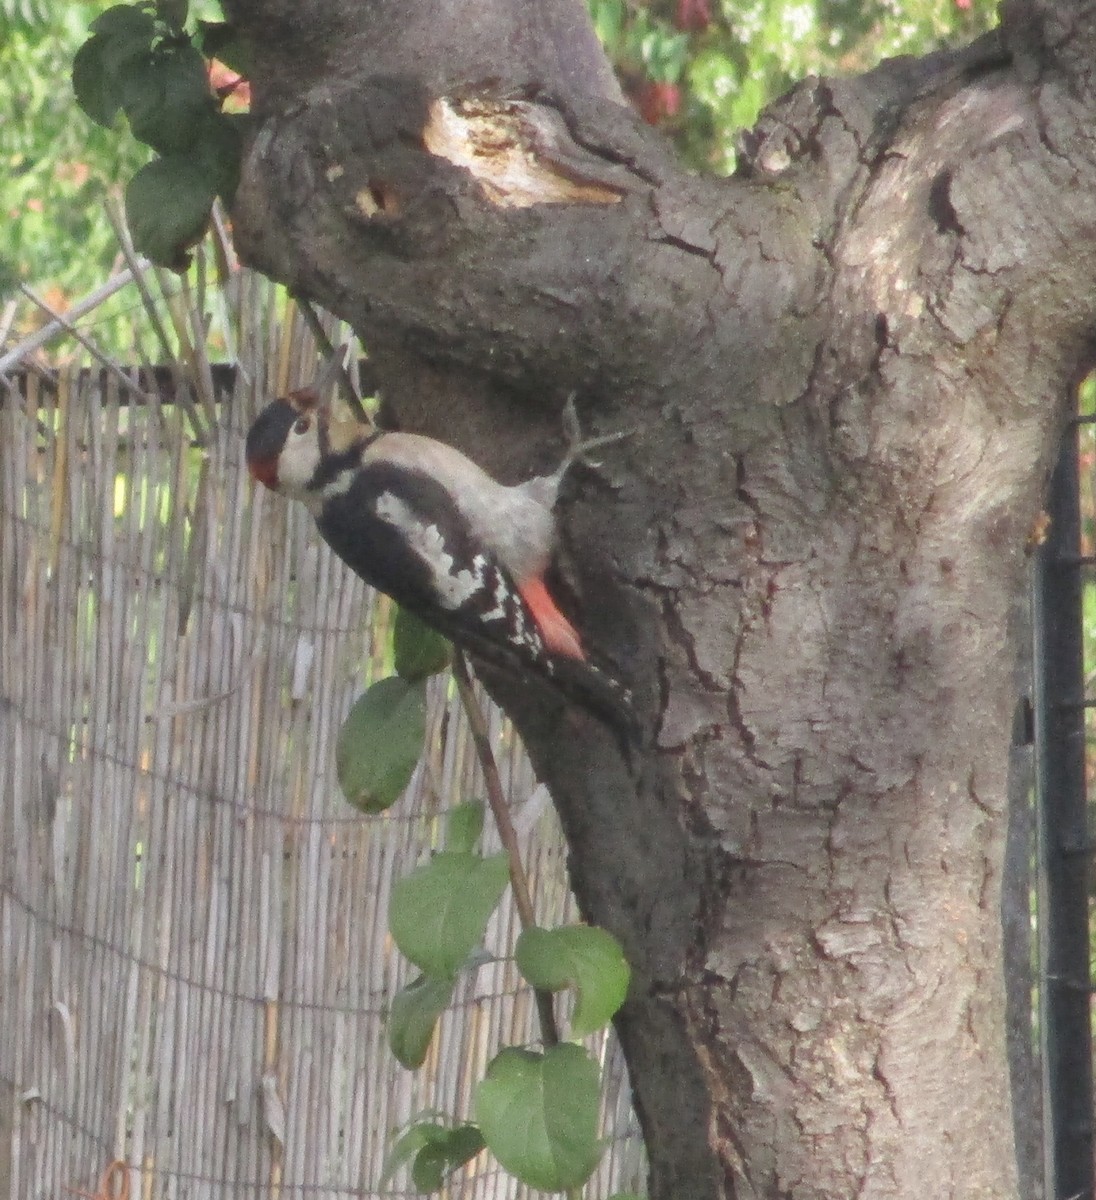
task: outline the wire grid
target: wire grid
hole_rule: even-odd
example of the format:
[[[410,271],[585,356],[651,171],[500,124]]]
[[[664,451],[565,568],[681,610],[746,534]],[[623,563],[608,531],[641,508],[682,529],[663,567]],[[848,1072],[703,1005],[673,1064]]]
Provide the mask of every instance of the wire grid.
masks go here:
[[[0,1192],[20,1200],[96,1191],[109,1163],[126,1163],[130,1196],[203,1198],[224,1194],[402,1196],[403,1174],[380,1190],[380,1173],[394,1133],[423,1110],[469,1115],[472,1085],[501,1044],[536,1041],[534,1005],[506,956],[516,931],[509,904],[492,919],[486,947],[500,956],[462,979],[422,1070],[405,1072],[387,1051],[383,1018],[392,997],[414,974],[386,934],[391,883],[438,846],[446,809],[483,791],[465,720],[445,678],[429,684],[428,750],[401,802],[380,817],[359,816],[339,796],[333,768],[334,734],[365,680],[384,672],[386,601],[379,601],[320,544],[304,511],[250,488],[241,467],[243,434],[272,369],[254,368],[229,397],[190,395],[190,404],[128,403],[114,374],[69,371],[47,392],[29,375],[25,397],[0,396],[0,942]],[[574,919],[558,825],[520,747],[495,709],[490,719],[505,786],[516,809],[538,915],[547,924]],[[605,1064],[607,1152],[585,1195],[639,1188],[643,1156],[620,1053],[608,1037],[593,1047]],[[448,1185],[451,1197],[520,1198],[524,1189],[483,1154]],[[205,429],[196,445],[194,412]]]

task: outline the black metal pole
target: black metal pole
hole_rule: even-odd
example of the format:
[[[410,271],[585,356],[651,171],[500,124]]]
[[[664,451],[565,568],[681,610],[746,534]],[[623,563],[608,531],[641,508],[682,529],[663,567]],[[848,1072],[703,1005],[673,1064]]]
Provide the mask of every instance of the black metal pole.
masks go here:
[[[1039,885],[1037,898],[1040,963],[1040,1018],[1044,1089],[1044,1138],[1048,1200],[1094,1200],[1091,992],[1088,907],[1089,850],[1085,782],[1084,677],[1078,469],[1078,430],[1073,424],[1065,439],[1048,497],[1049,533],[1039,555],[1034,602]]]

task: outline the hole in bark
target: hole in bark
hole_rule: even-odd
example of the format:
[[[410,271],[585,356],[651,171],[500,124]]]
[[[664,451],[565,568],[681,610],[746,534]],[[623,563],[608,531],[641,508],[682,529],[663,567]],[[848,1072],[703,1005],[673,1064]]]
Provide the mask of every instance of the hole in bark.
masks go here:
[[[356,197],[357,208],[367,217],[373,217],[378,215],[397,216],[400,208],[395,190],[384,181],[370,180]]]
[[[962,234],[963,230],[950,197],[950,188],[952,181],[952,173],[948,170],[941,170],[930,184],[928,210],[940,234],[953,233]]]

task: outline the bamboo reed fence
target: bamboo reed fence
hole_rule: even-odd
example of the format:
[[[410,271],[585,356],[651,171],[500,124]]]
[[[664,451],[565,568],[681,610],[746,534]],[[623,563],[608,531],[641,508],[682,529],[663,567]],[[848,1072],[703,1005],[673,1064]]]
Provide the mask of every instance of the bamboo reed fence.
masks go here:
[[[344,804],[334,780],[333,739],[354,697],[385,667],[387,602],[372,595],[318,542],[306,513],[249,487],[242,466],[243,433],[265,398],[312,371],[316,354],[302,322],[259,280],[237,271],[221,321],[240,365],[232,390],[219,388],[200,348],[209,319],[204,299],[158,306],[160,346],[172,331],[186,350],[165,391],[93,352],[47,381],[33,371],[0,387],[0,1197],[41,1200],[77,1193],[115,1199],[406,1195],[403,1173],[381,1188],[381,1169],[395,1132],[427,1109],[467,1115],[472,1085],[500,1044],[537,1040],[534,1006],[507,959],[515,919],[506,905],[492,922],[486,948],[500,956],[463,979],[421,1071],[402,1070],[385,1046],[385,1008],[412,973],[386,934],[390,885],[436,847],[446,809],[483,791],[464,716],[446,679],[431,681],[428,749],[403,799],[387,814],[366,818]],[[538,914],[546,924],[574,918],[561,839],[548,799],[498,711],[490,725],[528,863]],[[640,1187],[642,1153],[620,1055],[611,1037],[595,1047],[608,1068],[604,1118],[608,1149],[586,1197]],[[448,1185],[449,1197],[510,1198],[528,1194],[483,1154]]]

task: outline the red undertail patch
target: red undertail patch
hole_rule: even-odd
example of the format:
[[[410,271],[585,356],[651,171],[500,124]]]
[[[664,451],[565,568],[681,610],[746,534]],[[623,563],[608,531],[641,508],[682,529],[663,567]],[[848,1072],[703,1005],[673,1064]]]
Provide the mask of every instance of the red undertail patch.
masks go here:
[[[556,654],[585,662],[586,657],[578,632],[558,608],[548,592],[543,580],[538,578],[519,584],[519,590],[534,619],[543,640],[550,651]]]

